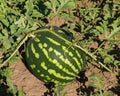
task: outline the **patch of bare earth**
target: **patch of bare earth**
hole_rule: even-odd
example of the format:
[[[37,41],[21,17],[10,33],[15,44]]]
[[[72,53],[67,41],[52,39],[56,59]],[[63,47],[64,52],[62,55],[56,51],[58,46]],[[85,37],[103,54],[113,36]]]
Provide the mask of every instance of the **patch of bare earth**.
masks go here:
[[[45,86],[44,83],[31,74],[26,67],[22,62],[23,61],[20,61],[13,64],[11,64],[11,66],[13,73],[11,79],[12,77],[12,80],[16,86],[20,89],[21,89],[25,92],[25,96],[44,96],[45,94],[45,92],[46,94],[48,90]],[[67,92],[69,93],[65,96],[75,96],[77,94],[76,89],[77,88],[79,87],[77,83],[78,82],[73,82],[73,83],[65,87],[65,90],[69,91]],[[48,94],[47,96],[49,96]]]
[[[13,64],[11,64],[11,68],[13,72],[12,77],[11,76],[13,83],[14,81],[14,83],[18,88],[23,90],[25,94],[25,96],[51,96],[49,95],[45,95],[48,91],[49,90],[45,87],[44,82],[41,81],[31,74],[26,67],[24,63],[21,62],[23,61],[18,61],[20,62],[17,62]],[[106,72],[102,73],[100,70],[93,66],[90,65],[92,64],[88,64],[87,70],[86,70],[84,75],[86,75],[82,78],[79,79],[82,79],[78,81],[76,80],[72,83],[68,85],[64,88],[67,92],[66,96],[78,96],[78,94],[83,93],[85,92],[89,94],[89,96],[92,96],[93,90],[90,89],[90,85],[89,85],[91,81],[90,81],[89,77],[93,74],[97,74],[97,75],[101,76],[104,84],[103,90],[108,90],[117,85],[117,82],[116,75],[112,74],[113,73]]]

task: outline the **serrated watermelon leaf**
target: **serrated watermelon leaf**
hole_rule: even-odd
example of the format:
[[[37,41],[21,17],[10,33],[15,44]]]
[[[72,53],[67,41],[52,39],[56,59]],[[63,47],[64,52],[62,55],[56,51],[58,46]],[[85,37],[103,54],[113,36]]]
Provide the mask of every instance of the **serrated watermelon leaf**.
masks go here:
[[[9,34],[8,33],[7,29],[2,29],[2,32],[4,36],[8,37]]]
[[[9,21],[8,20],[4,18],[5,19],[1,19],[1,21],[7,28],[9,25]]]
[[[63,7],[66,8],[74,8],[76,4],[75,3],[73,0],[69,0],[65,6]]]
[[[16,25],[13,23],[10,27],[11,34],[14,34],[17,30],[17,25]]]
[[[32,14],[32,16],[37,18],[45,16],[36,10],[34,10]]]
[[[3,41],[3,45],[5,49],[9,49],[11,46],[11,42],[7,39]]]
[[[99,32],[103,33],[104,31],[104,29],[100,26],[96,26],[96,28]]]
[[[50,2],[48,1],[44,3],[49,9],[52,9],[52,6]]]
[[[18,96],[24,96],[24,94],[23,90],[19,90],[18,92]]]
[[[14,56],[9,60],[9,62],[10,64],[15,62],[18,61],[18,57]]]
[[[25,18],[21,16],[18,21],[17,21],[14,23],[18,25],[18,27],[26,27],[25,21],[26,19]]]
[[[7,78],[6,80],[7,84],[10,88],[9,89],[10,92],[12,92],[13,96],[16,96],[17,92],[17,87],[15,86],[10,78]]]

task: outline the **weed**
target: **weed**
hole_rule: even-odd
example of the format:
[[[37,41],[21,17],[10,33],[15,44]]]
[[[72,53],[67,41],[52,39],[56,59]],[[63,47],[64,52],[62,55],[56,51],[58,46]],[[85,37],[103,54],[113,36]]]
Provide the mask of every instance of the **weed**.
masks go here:
[[[38,30],[48,27],[48,22],[45,21],[50,17],[52,18],[51,22],[51,25],[55,22],[54,19],[55,16],[59,16],[67,21],[67,25],[59,26],[62,28],[67,31],[68,31],[72,32],[74,37],[73,44],[75,46],[81,49],[88,54],[88,61],[95,63],[94,61],[98,62],[102,67],[110,72],[114,70],[114,68],[119,68],[120,64],[120,46],[119,48],[120,41],[119,36],[120,38],[120,4],[119,0],[98,0],[98,2],[94,2],[97,0],[41,0],[7,0],[5,3],[4,0],[0,0],[0,51],[2,54],[2,56],[0,56],[0,69],[1,67],[0,74],[0,89],[4,86],[3,90],[0,91],[0,95],[7,94],[10,96],[19,96],[25,96],[24,95],[23,91],[16,89],[18,88],[14,85],[10,79],[11,74],[11,70],[8,65],[14,62],[20,58],[19,51],[18,52],[19,49],[25,42],[30,35],[30,33],[34,33],[37,29]],[[90,78],[96,80],[96,82],[91,84],[99,90],[99,92],[94,94],[96,95],[94,96],[98,96],[98,94],[102,96],[105,96],[109,93],[103,90],[102,92],[102,85],[99,85],[99,83],[102,83],[102,78],[99,78],[99,76],[93,76]],[[57,93],[56,94],[63,94],[63,96],[65,96],[65,92],[63,91],[61,92],[62,87],[60,86],[53,90]],[[98,46],[94,48],[90,46],[91,42],[96,42]],[[109,67],[113,67],[110,71]],[[87,94],[86,94],[82,96],[87,96]]]

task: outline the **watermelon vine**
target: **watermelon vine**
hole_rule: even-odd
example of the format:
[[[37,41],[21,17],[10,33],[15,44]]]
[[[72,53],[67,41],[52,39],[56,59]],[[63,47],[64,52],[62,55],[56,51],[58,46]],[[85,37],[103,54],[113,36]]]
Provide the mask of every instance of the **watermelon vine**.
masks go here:
[[[18,45],[14,51],[10,56],[10,57],[5,60],[1,65],[0,63],[0,68],[3,68],[1,67],[6,66],[7,62],[15,55],[18,50],[28,39],[30,37],[34,36],[34,34],[39,32],[46,31],[53,31],[50,29],[41,29],[39,30],[38,30],[31,32],[25,36],[22,40]],[[98,59],[97,61],[96,56],[87,51],[83,48],[79,46],[76,44],[73,45],[75,46],[82,50],[83,51],[94,60],[97,62],[108,71],[111,72],[113,72],[103,64],[100,62],[98,62]],[[65,38],[59,37],[63,39]],[[69,42],[68,40],[67,42]]]

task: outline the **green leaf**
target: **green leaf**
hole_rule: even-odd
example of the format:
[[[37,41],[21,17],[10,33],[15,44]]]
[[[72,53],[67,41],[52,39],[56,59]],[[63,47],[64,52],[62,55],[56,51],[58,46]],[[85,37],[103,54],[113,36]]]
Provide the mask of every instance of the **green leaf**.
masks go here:
[[[2,29],[2,32],[5,37],[8,37],[9,35],[7,29]]]
[[[111,55],[107,55],[109,56],[105,57],[104,62],[106,64],[113,64],[114,60],[114,57]]]
[[[100,26],[96,26],[96,29],[101,33],[105,32],[104,31],[104,29]]]
[[[17,30],[17,25],[15,25],[14,23],[10,26],[11,34],[14,34]]]
[[[67,4],[68,8],[74,8],[76,5],[75,1],[73,0],[71,2],[67,2],[69,3]]]
[[[18,27],[26,27],[25,20],[26,22],[26,18],[22,16],[21,16],[18,21],[15,22],[16,25],[18,25]]]
[[[32,14],[32,17],[37,17],[35,18],[41,17],[45,16],[44,15],[36,10],[34,10]]]
[[[99,75],[93,74],[90,76],[90,80],[92,80],[92,82],[90,82],[90,85],[94,87],[100,89],[98,90],[102,90],[102,89],[104,85],[102,81],[102,79]]]
[[[14,96],[16,96],[17,92],[17,87],[15,86],[10,78],[7,78],[6,82],[7,80],[7,84],[10,88],[9,89],[9,91],[13,93]]]
[[[18,61],[18,57],[14,56],[9,60],[9,62],[10,64],[15,62]]]
[[[9,25],[9,21],[8,20],[4,18],[5,19],[1,19],[1,21],[7,28]]]
[[[109,4],[106,4],[104,7],[104,19],[106,20],[110,18],[111,18],[112,14],[111,15],[112,11]]]
[[[25,96],[25,95],[23,91],[24,90],[19,90],[18,92],[18,96]]]
[[[44,3],[49,9],[52,9],[52,6],[50,2],[48,1]]]
[[[5,49],[9,49],[11,46],[11,42],[7,39],[3,41],[3,45]]]
[[[7,69],[0,70],[0,75],[1,73],[2,77],[6,76],[4,77],[10,77],[12,73],[12,70],[9,68],[5,68]]]

